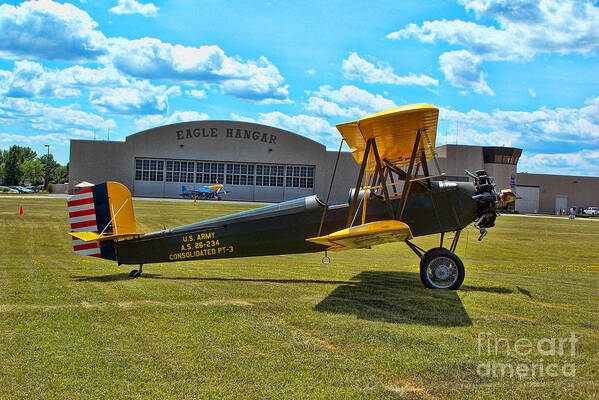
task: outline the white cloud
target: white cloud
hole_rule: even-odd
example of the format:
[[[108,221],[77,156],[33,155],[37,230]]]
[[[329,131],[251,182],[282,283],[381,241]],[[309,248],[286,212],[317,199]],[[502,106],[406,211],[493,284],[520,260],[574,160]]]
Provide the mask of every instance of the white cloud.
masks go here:
[[[536,93],[533,89],[529,88],[528,90],[529,94],[533,97],[536,97]]]
[[[486,74],[480,69],[481,60],[466,50],[460,50],[443,53],[439,58],[440,68],[446,78],[453,86],[471,89],[477,93],[482,94],[494,95],[494,93],[490,88],[485,80]]]
[[[187,96],[199,99],[202,99],[207,97],[205,90],[199,90],[193,89],[191,90],[186,90],[185,93]]]
[[[228,56],[217,46],[188,47],[166,43],[154,38],[145,38],[137,40],[129,40],[121,38],[109,40],[111,53],[110,60],[116,68],[131,76],[149,79],[157,79],[189,83],[219,84],[225,94],[229,94],[239,98],[263,104],[282,103],[288,103],[288,85],[283,85],[284,79],[280,74],[277,68],[265,57],[260,57],[258,61],[251,61],[243,62]]]
[[[0,57],[14,59],[27,57],[50,60],[85,61],[97,61],[110,70],[117,70],[134,78],[163,80],[189,84],[212,84],[220,86],[223,93],[261,104],[289,103],[288,85],[284,85],[284,79],[276,67],[265,56],[255,60],[242,61],[239,57],[229,57],[218,45],[197,47],[176,45],[149,37],[133,40],[122,38],[107,38],[97,29],[98,25],[88,14],[71,4],[62,4],[47,0],[25,2],[16,7],[4,4],[0,8]],[[139,3],[128,0],[118,4],[131,6]],[[30,88],[31,95],[45,92]]]
[[[197,82],[219,82],[230,78],[243,77],[243,65],[226,56],[223,50],[216,46],[187,47],[179,45],[173,45],[154,38],[146,38],[135,40],[130,40],[122,38],[110,38],[110,61],[118,69],[132,76],[150,79],[158,79]]]
[[[163,85],[156,86],[152,85],[147,81],[137,81],[128,87],[106,88],[92,91],[89,99],[91,104],[104,112],[127,115],[132,114],[163,114],[169,112],[168,98],[181,95],[181,91],[179,87],[175,86],[168,88]]]
[[[16,62],[13,71],[0,70],[0,93],[8,97],[49,97],[54,98],[77,97],[81,94],[79,90],[72,88],[66,86],[58,76],[57,72],[49,71],[40,64],[30,61],[25,60]]]
[[[357,53],[352,52],[347,59],[343,60],[342,65],[342,70],[346,79],[357,79],[362,80],[367,83],[380,83],[400,85],[438,86],[438,80],[432,78],[426,75],[420,75],[410,74],[407,76],[397,76],[389,64],[378,60],[377,66],[360,57]]]
[[[308,103],[304,104],[305,110],[313,114],[330,118],[335,118],[339,117],[348,118],[358,118],[361,116],[366,115],[366,112],[356,107],[344,108],[331,101],[328,101],[320,97],[311,96],[308,100]]]
[[[280,74],[277,68],[265,57],[260,57],[258,62],[250,61],[246,63],[245,68],[249,74],[249,78],[243,79],[233,79],[225,81],[221,86],[224,93],[233,95],[239,98],[264,104],[290,103],[288,89],[289,85],[283,85],[284,79]]]
[[[118,0],[118,5],[109,9],[109,12],[121,15],[126,14],[140,14],[145,17],[157,17],[159,8],[152,3],[147,3],[143,4],[135,0]]]
[[[599,47],[599,8],[594,6],[594,2],[586,0],[520,0],[516,1],[498,0],[459,0],[467,9],[474,11],[476,16],[496,19],[499,28],[458,20],[438,20],[425,22],[420,26],[413,23],[398,31],[390,33],[387,37],[393,39],[415,38],[423,42],[443,41],[463,47],[484,60],[529,60],[539,53],[589,53]]]
[[[167,116],[157,115],[150,115],[139,118],[134,121],[136,128],[140,131],[166,125],[182,122],[204,120],[210,119],[207,113],[200,113],[193,111],[176,111]]]
[[[168,88],[163,85],[155,86],[146,81],[140,81],[125,78],[122,74],[112,68],[94,69],[76,66],[60,70],[47,69],[38,63],[24,60],[15,62],[15,68],[11,71],[0,70],[0,93],[7,97],[37,98],[42,97],[52,98],[79,97],[82,90],[90,90],[89,100],[92,105],[104,112],[120,114],[163,114],[168,112],[168,97],[178,96],[182,93],[178,86]]]
[[[588,100],[586,105],[580,108],[560,108],[550,109],[544,106],[532,112],[495,110],[489,113],[472,110],[465,113],[441,107],[439,117],[440,121],[449,123],[452,128],[447,134],[447,142],[455,142],[455,135],[459,126],[459,144],[493,144],[518,145],[527,148],[541,142],[566,143],[588,146],[599,145],[599,96]],[[443,138],[438,139],[440,144],[445,144],[444,135],[440,133]]]
[[[102,87],[128,86],[132,83],[116,70],[107,68],[93,69],[76,65],[62,70],[54,69],[49,69],[36,62],[23,60],[15,62],[13,71],[0,70],[0,93],[8,97],[51,97],[55,98],[76,97],[81,95],[80,90]]]
[[[77,105],[55,107],[44,103],[36,102],[20,98],[4,98],[0,97],[0,121],[13,123],[17,122],[31,127],[37,130],[53,132],[59,131],[78,132],[81,130],[102,129],[111,129],[117,126],[112,119],[106,120],[98,115],[79,110]]]
[[[300,134],[309,138],[327,145],[334,145],[340,137],[339,132],[323,118],[305,115],[298,115],[292,116],[279,112],[272,112],[268,113],[260,113],[258,120],[247,117],[240,116],[236,114],[231,114],[232,119],[242,121],[258,123],[275,127],[287,130],[291,132]]]
[[[40,135],[31,135],[29,136],[17,134],[0,133],[0,143],[8,143],[11,145],[15,144],[24,145],[34,145],[44,143],[68,144],[70,139],[76,135],[69,135],[61,133],[52,133]],[[77,135],[78,138],[91,138],[92,136],[91,132],[87,131],[87,135]]]
[[[309,69],[305,71],[308,75],[313,75],[315,74],[315,70],[313,69]]]
[[[591,150],[585,149],[577,152],[567,153],[554,153],[556,154],[540,153],[529,155],[523,153],[519,161],[518,166],[519,171],[525,171],[531,173],[546,173],[550,170],[552,174],[580,175],[587,176],[599,176],[599,150]]]
[[[93,60],[106,52],[106,39],[102,33],[96,29],[98,25],[86,12],[68,3],[62,4],[47,0],[27,1],[15,6],[4,4],[0,6],[0,57],[12,59],[30,57],[52,60],[66,60],[70,61],[85,60]]]
[[[379,94],[374,95],[365,90],[350,85],[346,85],[337,90],[333,90],[330,86],[321,86],[318,91],[312,93],[312,96],[308,99],[308,103],[304,104],[304,108],[311,113],[326,117],[330,117],[359,118],[364,116],[391,108],[396,107],[395,103]]]

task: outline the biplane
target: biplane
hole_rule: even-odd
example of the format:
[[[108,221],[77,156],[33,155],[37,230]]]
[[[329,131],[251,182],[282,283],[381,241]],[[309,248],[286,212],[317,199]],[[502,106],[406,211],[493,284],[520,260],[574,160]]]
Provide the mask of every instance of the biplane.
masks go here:
[[[213,184],[215,185],[204,186],[198,189],[188,189],[184,184],[182,187],[182,193],[180,194],[183,198],[187,198],[195,200],[222,200],[222,195],[226,194],[223,184]]]
[[[336,126],[360,167],[347,203],[330,205],[329,198],[337,166],[332,173],[331,184],[326,202],[314,195],[231,215],[149,233],[137,232],[130,191],[116,181],[98,184],[67,199],[75,253],[112,260],[120,264],[139,265],[139,269],[131,270],[130,277],[140,276],[144,264],[180,261],[317,252],[324,252],[323,262],[330,260],[326,252],[362,248],[392,242],[404,242],[420,259],[420,277],[425,287],[439,289],[458,289],[465,278],[464,264],[455,253],[461,231],[472,222],[480,231],[480,241],[485,236],[487,228],[494,226],[498,207],[503,202],[514,201],[511,191],[496,192],[492,179],[483,171],[468,173],[474,182],[451,182],[444,180],[442,174],[431,175],[429,163],[437,165],[434,150],[437,130],[438,108],[424,103],[396,108]],[[414,237],[440,234],[440,246],[428,250],[422,249],[411,241]],[[443,245],[447,233],[454,235],[448,249]]]

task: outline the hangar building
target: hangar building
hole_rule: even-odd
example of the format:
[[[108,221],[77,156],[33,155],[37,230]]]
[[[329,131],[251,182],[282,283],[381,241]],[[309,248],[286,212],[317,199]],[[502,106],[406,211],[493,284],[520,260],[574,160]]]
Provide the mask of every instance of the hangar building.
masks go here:
[[[69,182],[73,185],[82,181],[97,183],[112,180],[125,184],[135,196],[160,197],[178,197],[186,189],[196,189],[209,184],[222,183],[227,191],[226,199],[235,200],[278,202],[316,194],[322,199],[326,198],[337,152],[328,150],[321,144],[305,137],[285,130],[258,124],[233,121],[196,121],[158,127],[130,135],[123,141],[71,140]],[[473,171],[484,169],[494,178],[498,188],[513,188],[520,197],[515,204],[516,211],[531,213],[555,213],[575,207],[599,206],[599,178],[518,173],[517,165],[522,149],[510,147],[444,145],[436,148],[438,165],[448,180],[468,181],[463,169]],[[347,201],[349,188],[354,186],[359,168],[349,152],[341,152],[330,201],[338,203]],[[432,174],[437,173],[434,161],[429,164]]]
[[[461,145],[444,145],[436,148],[440,167],[449,180],[468,180],[464,173],[464,168],[473,172],[479,169],[485,169],[489,175],[495,178],[495,183],[498,189],[512,188],[520,198],[515,201],[515,210],[522,213],[533,213],[558,214],[571,208],[575,208],[578,213],[582,207],[599,206],[599,178],[562,175],[517,173],[517,163],[523,150],[511,147],[471,146]]]
[[[196,189],[209,184],[218,183],[224,184],[228,199],[235,200],[278,202],[316,194],[325,200],[329,187],[331,175],[337,155],[335,151],[327,151],[325,146],[306,137],[273,127],[253,123],[229,121],[198,121],[181,123],[154,128],[128,136],[125,141],[105,141],[71,140],[70,155],[69,182],[75,184],[84,180],[95,183],[111,180],[121,182],[129,188],[134,196],[163,197],[179,197],[184,189]],[[338,170],[331,196],[332,201],[341,202],[347,200],[349,187],[355,185],[358,168],[350,153],[342,152],[340,156]]]

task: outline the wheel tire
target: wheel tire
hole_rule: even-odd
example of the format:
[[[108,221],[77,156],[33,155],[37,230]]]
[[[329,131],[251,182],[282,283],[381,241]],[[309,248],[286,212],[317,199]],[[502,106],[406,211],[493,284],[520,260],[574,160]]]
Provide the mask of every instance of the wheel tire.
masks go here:
[[[463,283],[465,276],[465,269],[463,263],[457,255],[445,248],[433,248],[425,253],[420,264],[420,277],[423,284],[426,288],[434,289],[457,290]],[[438,284],[432,280],[429,274],[429,267],[434,262],[441,262],[449,260],[452,263],[457,275],[454,280],[450,281],[446,287]]]
[[[129,276],[135,278],[137,278],[140,274],[139,270],[131,270]]]

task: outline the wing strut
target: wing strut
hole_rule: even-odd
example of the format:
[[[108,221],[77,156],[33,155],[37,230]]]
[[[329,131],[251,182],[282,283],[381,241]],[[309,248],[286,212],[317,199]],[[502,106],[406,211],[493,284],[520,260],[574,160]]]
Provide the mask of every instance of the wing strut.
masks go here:
[[[384,196],[385,201],[388,214],[390,219],[393,219],[393,213],[388,192],[387,188],[386,175],[383,174],[381,166],[381,162],[376,143],[376,139],[370,139],[373,141],[372,145],[375,158],[376,162],[376,170],[381,180],[381,185]]]
[[[351,202],[347,221],[346,228],[350,227],[352,220],[352,216],[354,212],[356,205],[360,189],[361,184],[368,161],[368,157],[373,139],[369,139],[367,142],[364,155],[362,161],[357,181],[355,188],[354,195]]]
[[[401,201],[396,219],[401,220],[407,201],[407,197],[411,183],[413,169],[420,142],[422,131],[421,129],[418,129],[413,149],[411,156],[409,165],[408,170],[406,174]]]
[[[326,214],[328,209],[329,201],[330,196],[335,176],[342,147],[344,140],[343,138],[340,143],[340,145],[335,164],[331,180],[327,196],[321,219],[317,236],[321,236],[321,233]],[[326,253],[325,256],[326,258]]]

